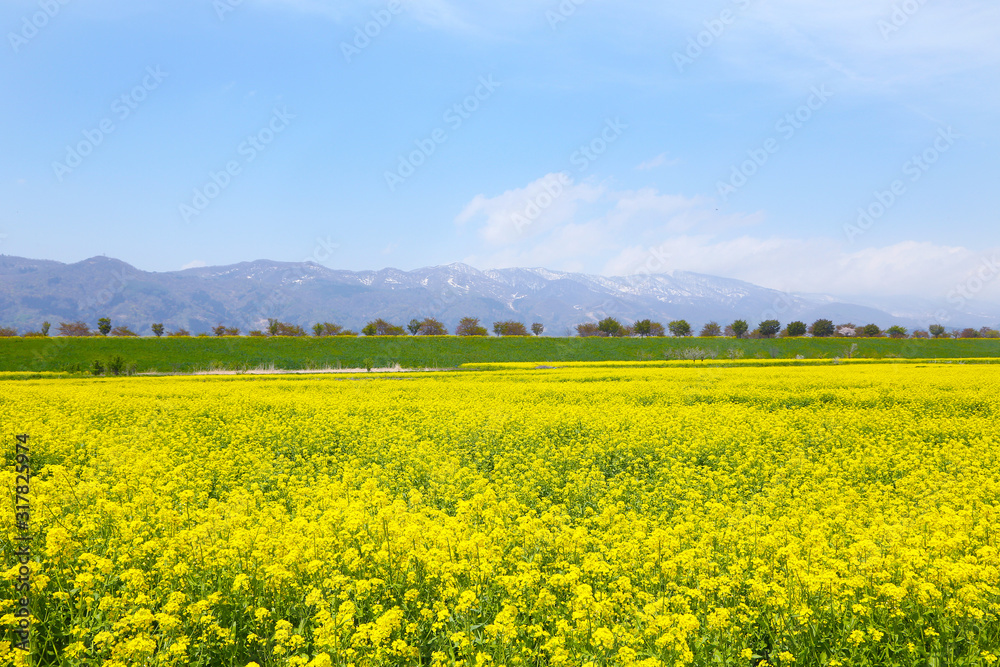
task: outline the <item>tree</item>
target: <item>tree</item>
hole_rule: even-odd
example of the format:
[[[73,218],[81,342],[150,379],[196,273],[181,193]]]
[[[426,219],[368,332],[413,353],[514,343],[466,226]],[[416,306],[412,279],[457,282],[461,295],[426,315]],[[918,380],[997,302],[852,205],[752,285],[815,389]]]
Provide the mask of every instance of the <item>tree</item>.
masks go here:
[[[835,325],[835,330],[834,337],[855,337],[861,335],[860,330],[857,326],[852,323],[841,324]]]
[[[394,325],[379,317],[377,320],[368,322],[362,331],[367,336],[402,336],[406,335],[406,331],[402,326]]]
[[[590,322],[576,325],[576,329],[578,337],[600,337],[608,335],[600,330],[597,323]]]
[[[112,329],[111,320],[106,317],[98,319],[98,329],[99,333],[103,336],[107,336]]]
[[[881,337],[882,331],[878,325],[872,323],[864,325],[862,328],[863,335],[870,338],[877,337]]]
[[[73,336],[80,337],[91,336],[92,333],[87,324],[81,321],[76,321],[69,323],[61,322],[58,328],[59,328],[60,336]]]
[[[168,337],[188,337],[191,335],[189,331],[183,328],[181,328],[176,331],[167,333]]]
[[[980,338],[1000,338],[1000,332],[996,329],[991,328],[986,325],[979,330]]]
[[[632,327],[633,333],[641,337],[661,337],[665,335],[665,329],[661,323],[652,321],[648,319],[644,319],[635,322]]]
[[[961,338],[979,338],[979,333],[977,329],[971,328],[964,328],[960,333],[958,337]]]
[[[683,359],[690,360],[694,362],[703,361],[707,358],[715,358],[718,354],[715,352],[696,347],[694,348],[688,348],[680,352],[678,356]]]
[[[411,335],[417,335],[421,327],[421,321],[415,318],[412,318],[407,326],[407,328]]]
[[[465,317],[460,320],[458,327],[456,329],[455,334],[461,336],[484,336],[488,335],[487,330],[479,324],[479,318]]]
[[[0,337],[17,337],[18,333],[17,329],[12,327],[0,327]]]
[[[774,319],[770,319],[761,322],[758,326],[758,330],[762,338],[772,338],[777,335],[781,328],[780,322]]]
[[[736,320],[730,325],[733,333],[737,339],[742,338],[749,328],[747,322],[744,320]]]
[[[699,335],[702,337],[716,337],[722,335],[722,330],[719,324],[714,321],[712,321],[704,325]]]
[[[161,323],[155,323],[151,325],[151,329],[155,336],[158,338],[162,336],[164,332],[164,325]]]
[[[947,333],[946,329],[943,325],[937,324],[931,324],[928,329],[929,334],[934,338],[940,338],[945,337]]]
[[[215,335],[220,337],[225,335],[226,331],[226,327],[222,324],[220,324],[213,328],[213,332]]]
[[[685,320],[678,320],[672,321],[667,325],[672,335],[676,337],[685,337],[690,336],[692,332],[690,324]]]
[[[786,328],[786,335],[789,337],[797,337],[804,336],[807,332],[807,325],[803,322],[799,321],[795,321],[788,324]]]
[[[536,322],[531,325],[531,331],[535,336],[539,336],[543,333],[544,329],[544,324]]]
[[[524,324],[520,322],[508,320],[510,321],[495,322],[493,326],[494,333],[498,336],[528,336],[529,334]]]
[[[439,321],[433,318],[426,318],[421,322],[420,322],[416,332],[414,335],[431,336],[445,336],[449,334],[445,326]]]
[[[815,337],[829,337],[833,335],[835,328],[833,322],[827,319],[818,319],[810,326],[810,333]]]
[[[897,339],[906,338],[908,334],[907,329],[901,326],[897,325],[893,325],[886,332],[890,338]]]
[[[616,319],[611,317],[607,317],[598,322],[597,327],[606,336],[620,336],[622,331],[622,324]]]
[[[299,325],[280,321],[276,319],[269,319],[268,333],[272,336],[286,336],[299,337],[307,335],[305,330]],[[239,329],[224,329],[222,335],[239,335]]]
[[[48,336],[51,325],[48,321],[44,321],[41,326],[41,333],[44,338]]]
[[[526,337],[530,335],[525,323],[514,321],[508,321],[506,325],[504,333],[505,336],[513,336]]]
[[[108,373],[115,376],[120,376],[126,369],[126,363],[123,357],[117,355],[110,359],[107,368]]]
[[[331,322],[324,322],[322,323],[318,323],[312,327],[315,336],[328,336],[349,335],[353,335],[353,332],[345,331],[342,326]]]
[[[111,330],[111,336],[131,337],[135,337],[138,335],[126,326],[121,325],[116,327]]]

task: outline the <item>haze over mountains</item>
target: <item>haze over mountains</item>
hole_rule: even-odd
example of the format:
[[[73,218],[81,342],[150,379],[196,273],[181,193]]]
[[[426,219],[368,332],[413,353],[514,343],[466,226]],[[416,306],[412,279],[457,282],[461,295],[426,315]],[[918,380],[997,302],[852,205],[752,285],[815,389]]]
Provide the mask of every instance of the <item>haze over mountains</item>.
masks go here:
[[[218,324],[239,327],[243,333],[266,328],[268,317],[309,327],[315,322],[332,321],[357,331],[369,321],[379,317],[403,325],[413,318],[436,317],[452,331],[462,316],[479,317],[488,329],[493,321],[510,319],[544,323],[546,335],[571,335],[576,324],[611,316],[626,322],[647,318],[664,322],[684,318],[697,328],[712,319],[722,324],[745,318],[752,326],[764,319],[813,321],[819,318],[852,323],[900,324],[912,329],[937,322],[953,327],[998,325],[1000,308],[985,304],[961,307],[910,298],[884,301],[879,308],[822,295],[788,294],[736,280],[678,271],[668,274],[611,277],[520,268],[481,271],[461,263],[403,271],[391,268],[357,272],[331,269],[314,263],[285,263],[265,260],[163,273],[145,272],[115,258],[95,257],[72,264],[0,255],[0,326],[15,326],[22,332],[38,329],[44,320],[53,323],[82,320],[95,327],[98,317],[110,317],[114,325],[126,325],[141,335],[150,335],[150,323],[163,322],[168,331],[184,328],[194,333],[206,332]]]

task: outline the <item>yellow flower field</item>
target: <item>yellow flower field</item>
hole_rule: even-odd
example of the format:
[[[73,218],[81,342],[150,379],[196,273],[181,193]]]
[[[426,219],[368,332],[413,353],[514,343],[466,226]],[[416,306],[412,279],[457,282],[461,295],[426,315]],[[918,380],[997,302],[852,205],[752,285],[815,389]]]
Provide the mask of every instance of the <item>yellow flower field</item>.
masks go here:
[[[34,476],[31,481],[33,663],[40,665],[491,665],[992,665],[1000,654],[1000,458],[1000,370],[996,366],[914,364],[795,367],[675,367],[515,369],[418,375],[211,377],[0,380],[0,433],[4,439],[4,569],[0,613],[5,629],[15,627],[14,433],[29,433]],[[25,654],[0,643],[0,664],[27,664]]]

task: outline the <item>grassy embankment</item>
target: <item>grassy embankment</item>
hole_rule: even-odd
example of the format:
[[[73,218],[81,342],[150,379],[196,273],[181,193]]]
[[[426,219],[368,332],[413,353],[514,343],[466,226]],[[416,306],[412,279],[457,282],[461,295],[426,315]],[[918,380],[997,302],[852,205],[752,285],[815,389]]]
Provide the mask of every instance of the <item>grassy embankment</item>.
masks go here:
[[[469,363],[500,362],[653,361],[682,357],[684,351],[696,347],[722,359],[804,359],[863,358],[943,359],[1000,357],[1000,339],[938,340],[849,339],[845,338],[745,340],[726,338],[649,338],[645,339],[569,338],[471,338],[453,337],[407,337],[253,338],[249,337],[199,338],[0,338],[0,372],[21,371],[87,372],[96,359],[105,365],[117,355],[138,372],[189,372],[219,369],[240,371],[271,367],[289,370],[336,368],[393,367],[396,363],[405,368],[447,368]]]

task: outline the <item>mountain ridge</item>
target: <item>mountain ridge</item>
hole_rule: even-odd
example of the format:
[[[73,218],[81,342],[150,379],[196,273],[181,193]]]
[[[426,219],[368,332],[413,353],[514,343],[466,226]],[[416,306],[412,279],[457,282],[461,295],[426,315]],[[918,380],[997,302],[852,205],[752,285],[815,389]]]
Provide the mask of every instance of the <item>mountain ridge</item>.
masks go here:
[[[838,322],[924,327],[933,320],[914,313],[917,302],[906,303],[907,316],[893,316],[886,308],[845,301],[834,296],[788,293],[733,279],[683,271],[627,276],[603,276],[535,267],[480,270],[460,262],[405,271],[393,267],[361,271],[330,268],[313,262],[280,262],[266,259],[164,272],[146,272],[116,258],[95,256],[72,264],[0,255],[0,326],[14,326],[24,332],[49,322],[84,320],[93,326],[101,316],[146,335],[152,322],[163,322],[168,330],[183,328],[198,334],[220,324],[248,330],[265,328],[269,317],[305,326],[328,320],[356,330],[378,316],[401,325],[413,318],[436,317],[452,330],[462,316],[478,317],[485,324],[508,319],[544,323],[548,335],[570,335],[576,324],[612,316],[627,322],[646,317],[664,322],[684,318],[697,328],[712,319],[723,324],[745,318],[752,326],[764,319],[812,321],[822,317]],[[995,326],[995,320],[989,313],[953,313],[955,326]]]

